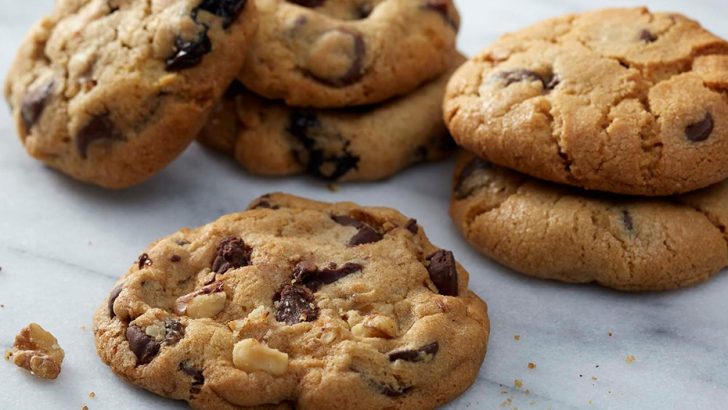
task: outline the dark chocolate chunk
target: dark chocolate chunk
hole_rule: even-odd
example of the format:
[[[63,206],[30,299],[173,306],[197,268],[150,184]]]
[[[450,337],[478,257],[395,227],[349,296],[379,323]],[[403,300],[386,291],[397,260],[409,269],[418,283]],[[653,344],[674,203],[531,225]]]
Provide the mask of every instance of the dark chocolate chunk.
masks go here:
[[[151,337],[146,334],[142,329],[134,325],[127,327],[126,336],[129,344],[130,350],[134,353],[137,358],[137,365],[142,365],[150,363],[159,352],[161,345]]]
[[[249,265],[251,257],[252,251],[248,246],[246,246],[242,239],[234,237],[228,237],[220,242],[217,249],[215,258],[212,264],[212,270],[217,273],[223,274],[229,270]]]
[[[303,284],[313,291],[316,292],[321,286],[333,283],[346,276],[360,271],[364,268],[361,264],[349,262],[339,267],[334,263],[323,269],[319,269],[315,264],[305,261],[296,265],[293,274],[295,282]]]
[[[417,222],[417,220],[412,218],[408,220],[404,227],[408,230],[413,234],[417,235],[419,228]]]
[[[197,8],[193,10],[192,15],[193,19],[196,19],[198,10],[204,10],[223,18],[223,28],[227,28],[235,21],[246,5],[246,0],[203,0]]]
[[[292,325],[303,322],[308,322],[316,320],[320,311],[314,302],[315,299],[313,294],[307,287],[296,285],[286,284],[274,298],[275,317],[277,321],[284,322],[288,325]]]
[[[81,157],[86,160],[89,145],[97,140],[106,139],[113,140],[118,139],[121,134],[109,117],[108,113],[94,117],[75,135],[77,148]]]
[[[175,254],[170,257],[170,261],[175,263],[181,261],[181,257],[180,256]]]
[[[687,139],[693,142],[700,142],[705,140],[709,137],[713,130],[714,122],[711,113],[707,113],[703,120],[692,124],[686,127],[685,134]]]
[[[626,229],[631,232],[634,231],[634,223],[631,215],[628,210],[622,210],[621,214],[622,216],[622,221]]]
[[[423,8],[438,12],[450,26],[457,31],[459,27],[458,28],[458,23],[451,13],[449,5],[451,0],[425,0]]]
[[[657,37],[650,31],[646,29],[644,29],[640,31],[639,35],[639,39],[644,42],[647,43],[651,43],[657,40]]]
[[[51,81],[39,86],[33,90],[26,93],[23,98],[21,104],[21,117],[26,131],[30,130],[40,118],[46,106],[48,98],[51,96],[54,88],[54,81]]]
[[[455,260],[452,252],[441,249],[427,257],[428,264],[427,268],[430,278],[437,288],[440,294],[450,296],[458,296],[458,280]]]
[[[371,380],[370,381],[371,386],[375,388],[378,392],[389,397],[398,397],[403,395],[409,392],[414,386],[392,386]]]
[[[480,158],[475,157],[463,168],[459,175],[455,184],[455,195],[456,199],[462,199],[472,194],[482,184],[469,184],[467,180],[475,173],[480,170],[491,168],[492,164]]]
[[[205,380],[202,370],[197,369],[190,361],[185,361],[180,363],[178,369],[192,378],[192,385],[191,392],[194,394],[199,393],[200,387],[204,384]]]
[[[185,329],[183,325],[179,321],[175,320],[169,320],[165,322],[165,336],[164,343],[167,345],[175,345],[184,337],[185,333]]]
[[[372,227],[370,225],[349,216],[343,215],[332,215],[331,218],[337,223],[341,225],[354,227],[358,229],[358,232],[348,241],[348,246],[355,246],[364,244],[377,242],[383,239],[383,236]]]
[[[166,67],[167,71],[177,71],[193,67],[201,63],[204,56],[212,50],[212,45],[207,34],[207,26],[203,31],[199,33],[198,38],[192,41],[185,40],[179,37],[175,38],[175,50],[173,55],[166,60]]]
[[[323,83],[330,86],[339,88],[348,86],[358,81],[364,75],[363,64],[366,52],[366,48],[364,40],[361,34],[356,32],[339,28],[334,30],[336,30],[352,37],[353,43],[353,53],[349,67],[349,69],[341,76],[332,78],[316,76],[313,73],[307,72],[310,76]]]
[[[142,253],[144,254],[140,255],[137,261],[138,267],[140,270],[153,264],[153,262],[149,257],[147,253]]]
[[[325,0],[287,0],[288,2],[296,4],[305,7],[310,8],[314,8],[322,6],[325,2]]]
[[[533,71],[524,69],[515,69],[517,70],[504,71],[499,73],[498,76],[501,80],[505,81],[505,85],[506,87],[514,83],[526,81],[539,81],[543,83],[542,77],[537,73]]]
[[[389,362],[393,362],[397,360],[401,360],[411,362],[420,362],[425,360],[431,356],[435,356],[439,350],[439,346],[438,342],[433,342],[416,349],[412,349],[395,351],[388,353]]]
[[[113,308],[115,301],[118,297],[123,289],[122,285],[121,285],[114,287],[110,293],[108,300],[108,310],[110,318],[114,318],[116,316],[114,311]]]

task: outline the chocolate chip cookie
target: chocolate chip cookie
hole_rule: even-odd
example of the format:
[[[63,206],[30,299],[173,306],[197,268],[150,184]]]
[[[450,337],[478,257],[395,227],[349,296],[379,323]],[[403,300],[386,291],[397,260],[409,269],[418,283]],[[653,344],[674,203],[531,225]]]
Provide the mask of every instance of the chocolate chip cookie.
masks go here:
[[[445,102],[445,120],[456,141],[470,151],[493,162],[540,178],[590,189],[636,195],[666,195],[691,191],[723,180],[728,177],[728,63],[728,42],[706,31],[698,23],[678,14],[652,13],[644,8],[610,9],[552,19],[503,37],[464,65],[450,81]]]
[[[348,408],[432,408],[451,400],[472,384],[484,358],[489,331],[486,304],[468,288],[468,275],[450,252],[431,245],[418,223],[389,208],[364,208],[351,203],[325,204],[280,193],[261,197],[245,212],[228,215],[197,229],[183,229],[151,245],[119,282],[96,314],[94,332],[99,356],[120,376],[159,395],[187,401],[195,408]]]
[[[52,14],[38,22],[22,45],[6,79],[5,94],[12,108],[21,140],[30,155],[79,180],[113,188],[122,188],[144,181],[174,159],[196,136],[213,106],[242,66],[243,55],[256,27],[256,15],[253,2],[242,0],[203,0],[165,1],[89,0],[91,1],[58,1]]]
[[[271,99],[283,99],[288,105],[327,108],[377,103],[394,96],[405,94],[447,70],[455,54],[455,39],[459,22],[459,16],[451,0],[258,0],[257,5],[260,11],[260,27],[239,77],[246,87],[258,94]]]
[[[576,283],[596,282],[604,286],[627,291],[667,290],[686,286],[706,280],[728,265],[728,235],[723,231],[728,222],[728,181],[694,193],[666,198],[643,198],[584,192],[570,187],[541,181],[497,166],[467,153],[459,157],[450,209],[451,217],[465,237],[475,248],[512,269],[536,277]]]
[[[198,138],[201,143],[231,155],[246,169],[256,174],[274,176],[307,173],[327,180],[347,181],[377,180],[391,176],[413,163],[441,158],[454,146],[442,120],[442,99],[451,70],[436,80],[423,86],[409,95],[379,105],[334,110],[293,108],[281,103],[261,98],[246,90],[239,84],[233,85]],[[461,64],[463,58],[455,60]]]

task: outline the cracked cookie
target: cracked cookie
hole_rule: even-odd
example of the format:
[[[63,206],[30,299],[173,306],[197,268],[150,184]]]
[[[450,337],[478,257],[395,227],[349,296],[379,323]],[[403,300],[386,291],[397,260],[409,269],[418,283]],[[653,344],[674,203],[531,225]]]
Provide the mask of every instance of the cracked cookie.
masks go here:
[[[119,282],[95,315],[94,331],[98,354],[118,375],[158,395],[188,401],[193,408],[273,408],[330,409],[389,408],[416,409],[433,408],[455,398],[475,381],[486,350],[489,327],[486,304],[468,288],[468,275],[449,252],[431,245],[418,223],[389,208],[364,208],[351,203],[326,204],[283,194],[270,194],[255,200],[248,211],[228,215],[197,229],[184,229],[152,244]]]
[[[248,171],[259,175],[278,176],[306,173],[331,181],[368,181],[386,178],[415,163],[440,159],[449,151],[453,144],[442,120],[442,97],[452,69],[434,81],[427,84],[410,94],[382,104],[373,106],[323,110],[289,107],[280,102],[263,99],[246,90],[238,83],[233,85],[216,109],[197,140],[203,144],[233,156]],[[456,65],[463,62],[462,57],[455,60]]]
[[[630,197],[583,191],[538,180],[492,164],[469,153],[463,153],[458,160],[450,209],[451,218],[472,246],[506,266],[530,276],[574,283],[596,282],[607,287],[627,291],[667,290],[686,286],[704,281],[728,265],[728,235],[723,231],[728,222],[728,181],[693,193],[665,198]]]
[[[242,0],[131,1],[127,0],[58,1],[52,14],[36,24],[22,45],[5,81],[5,95],[11,106],[21,140],[30,155],[76,179],[111,188],[123,188],[146,180],[179,155],[198,133],[211,109],[236,75],[243,63],[243,54],[256,28],[256,16],[253,2]]]
[[[455,140],[468,150],[493,162],[539,178],[595,190],[649,196],[689,192],[728,178],[728,109],[728,43],[705,30],[698,23],[678,14],[652,13],[644,8],[610,9],[552,19],[505,36],[462,66],[450,81],[444,103],[445,121]]]
[[[456,53],[455,45],[459,16],[452,0],[258,0],[256,4],[260,12],[260,26],[238,79],[255,93],[270,99],[283,99],[288,105],[327,108],[377,103],[392,97],[408,93],[447,70]]]

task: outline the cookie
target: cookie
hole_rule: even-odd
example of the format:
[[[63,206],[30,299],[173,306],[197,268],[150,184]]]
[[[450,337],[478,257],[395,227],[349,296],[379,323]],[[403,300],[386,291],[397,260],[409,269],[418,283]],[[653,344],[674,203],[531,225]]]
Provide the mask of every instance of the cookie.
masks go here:
[[[58,1],[52,14],[36,24],[22,45],[6,79],[5,94],[11,106],[21,140],[29,154],[76,179],[111,188],[122,188],[144,181],[177,157],[194,138],[204,124],[209,113],[242,66],[243,52],[257,27],[254,3],[246,1],[198,0],[145,2],[122,0]]]
[[[203,144],[233,156],[247,170],[258,175],[279,176],[306,173],[328,180],[339,181],[368,181],[386,178],[415,163],[440,159],[449,151],[453,144],[442,120],[442,98],[451,71],[423,86],[411,94],[379,105],[339,109],[308,109],[289,107],[280,102],[263,99],[244,89],[239,83],[232,86],[197,139]]]
[[[120,377],[162,396],[187,401],[194,408],[218,409],[247,408],[351,409],[358,408],[433,408],[454,398],[474,382],[485,354],[489,328],[486,304],[468,288],[468,275],[449,252],[431,245],[418,223],[389,208],[364,208],[351,203],[326,204],[283,194],[261,196],[247,211],[231,214],[196,229],[183,229],[151,245],[114,288],[95,316],[94,331],[98,354]]]
[[[247,59],[239,77],[248,89],[270,99],[283,99],[288,105],[327,108],[376,103],[395,96],[405,94],[447,70],[456,53],[455,46],[459,17],[452,0],[258,0],[257,5],[260,11],[260,28],[249,50]]]
[[[728,265],[728,235],[723,231],[728,222],[728,181],[694,193],[664,198],[631,197],[586,192],[566,186],[541,181],[492,164],[468,153],[462,155],[458,160],[450,212],[453,221],[472,246],[504,265],[530,276],[574,283],[596,282],[607,287],[627,291],[667,290],[686,286],[704,281]]]
[[[728,178],[728,98],[728,42],[706,31],[698,23],[678,14],[652,13],[644,8],[610,9],[552,19],[503,37],[464,65],[451,79],[444,104],[445,120],[455,140],[468,150],[495,163],[547,180],[601,191],[650,196],[682,193],[705,187]]]

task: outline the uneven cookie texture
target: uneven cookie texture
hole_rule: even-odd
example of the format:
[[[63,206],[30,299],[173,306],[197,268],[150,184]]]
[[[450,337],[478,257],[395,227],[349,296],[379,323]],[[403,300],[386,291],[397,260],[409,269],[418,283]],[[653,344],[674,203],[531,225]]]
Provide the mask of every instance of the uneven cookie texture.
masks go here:
[[[702,188],[728,177],[728,94],[728,43],[705,30],[698,23],[678,14],[652,13],[643,8],[610,9],[552,19],[504,36],[464,65],[451,79],[444,104],[445,120],[456,141],[467,149],[493,162],[540,178],[595,190],[638,195],[668,195]]]
[[[262,408],[344,409],[359,408],[433,408],[454,398],[474,382],[485,354],[489,328],[486,304],[467,288],[468,275],[449,252],[431,245],[418,223],[389,208],[364,208],[351,203],[325,204],[283,194],[271,194],[254,201],[249,210],[225,216],[197,229],[184,229],[151,245],[119,282],[95,316],[94,332],[99,356],[120,376],[159,395],[188,401],[194,408],[230,409],[243,407]]]
[[[283,99],[288,105],[327,108],[377,103],[394,96],[405,94],[446,71],[455,55],[455,39],[460,18],[451,0],[320,0],[312,1],[290,0],[258,0],[257,5],[260,11],[260,28],[250,49],[239,79],[255,93],[271,99]]]
[[[30,155],[77,179],[112,188],[122,188],[144,181],[174,159],[196,136],[214,105],[242,66],[244,51],[256,28],[256,16],[253,2],[242,0],[131,1],[127,0],[65,0],[56,2],[55,11],[35,25],[22,45],[6,79],[5,95],[12,108],[21,140]]]
[[[247,170],[260,175],[279,176],[306,173],[329,180],[346,181],[379,180],[393,175],[410,165],[420,162],[441,159],[454,145],[442,120],[442,99],[451,70],[410,94],[380,105],[330,110],[295,108],[261,98],[246,90],[238,83],[231,87],[225,98],[218,106],[198,138],[201,143],[231,155]],[[463,58],[454,60],[461,63]]]
[[[541,181],[492,164],[465,152],[458,160],[450,209],[451,217],[465,237],[475,248],[508,267],[531,276],[575,283],[596,282],[604,286],[626,291],[669,290],[704,281],[728,265],[728,237],[724,228],[728,222],[728,181],[690,194],[664,198],[643,198],[584,192],[573,188]]]

